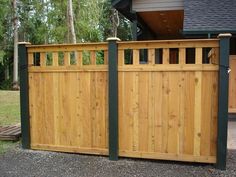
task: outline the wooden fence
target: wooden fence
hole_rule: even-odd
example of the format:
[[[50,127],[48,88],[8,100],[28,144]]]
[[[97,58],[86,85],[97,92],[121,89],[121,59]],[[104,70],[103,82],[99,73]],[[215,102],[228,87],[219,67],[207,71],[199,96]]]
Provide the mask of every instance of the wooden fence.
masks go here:
[[[210,40],[149,41],[137,42],[118,42],[118,98],[119,156],[130,157],[172,160],[215,163],[216,159],[218,104],[219,39]],[[27,46],[28,58],[30,133],[30,145],[32,149],[36,149],[71,152],[108,155],[108,65],[108,43],[94,43],[92,44]]]

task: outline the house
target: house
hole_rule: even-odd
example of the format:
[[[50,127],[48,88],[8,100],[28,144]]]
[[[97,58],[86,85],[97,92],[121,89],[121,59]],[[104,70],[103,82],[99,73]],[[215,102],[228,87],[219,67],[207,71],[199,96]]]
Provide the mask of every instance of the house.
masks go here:
[[[132,22],[133,26],[133,40],[146,40],[169,39],[198,38],[216,38],[218,34],[227,32],[232,34],[230,45],[230,68],[232,72],[230,76],[229,107],[229,112],[236,113],[236,87],[234,83],[236,72],[236,0],[158,0],[113,0],[112,4],[115,8]],[[172,50],[170,55],[170,60],[174,62],[176,61],[176,51]],[[188,49],[187,55],[191,62],[191,57],[194,51]],[[206,62],[207,60],[207,53],[210,51],[205,51]]]

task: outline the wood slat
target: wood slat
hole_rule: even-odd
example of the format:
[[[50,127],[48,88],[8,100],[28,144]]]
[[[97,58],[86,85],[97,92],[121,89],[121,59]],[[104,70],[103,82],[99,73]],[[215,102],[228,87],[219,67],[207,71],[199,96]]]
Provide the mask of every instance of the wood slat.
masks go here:
[[[202,73],[200,72],[196,72],[195,75],[195,96],[194,113],[194,155],[199,156],[200,156],[200,152],[201,134],[201,125],[202,107],[201,108],[202,100]]]
[[[82,51],[77,51],[76,54],[76,65],[79,66],[83,66],[83,55]]]
[[[124,50],[119,50],[118,53],[118,64],[119,66],[123,66],[125,63],[124,56],[125,58],[124,54]]]
[[[46,66],[47,58],[46,53],[40,53],[40,66]]]
[[[31,66],[35,65],[34,64],[34,58],[33,53],[28,53],[28,64]]]
[[[52,66],[57,66],[55,67],[59,66],[58,53],[59,52],[53,52],[52,57],[53,57],[52,62]]]
[[[133,65],[139,65],[140,58],[139,51],[140,50],[133,50]]]
[[[64,52],[64,66],[70,66],[70,52]]]
[[[90,54],[90,64],[92,65],[96,65],[96,51],[91,51]]]
[[[179,64],[186,64],[186,49],[184,48],[179,48]]]
[[[163,64],[168,64],[170,63],[169,59],[170,60],[169,58],[170,56],[169,52],[169,48],[164,48],[163,51]]]
[[[196,51],[195,57],[195,61],[196,59],[195,64],[202,64],[202,58],[203,60],[202,54],[203,56],[202,52],[202,48],[198,48],[200,47],[196,48],[196,49],[195,53]]]
[[[106,50],[104,50],[104,65],[107,65],[108,63],[108,51]]]
[[[155,49],[148,49],[148,64],[154,65],[155,63]]]

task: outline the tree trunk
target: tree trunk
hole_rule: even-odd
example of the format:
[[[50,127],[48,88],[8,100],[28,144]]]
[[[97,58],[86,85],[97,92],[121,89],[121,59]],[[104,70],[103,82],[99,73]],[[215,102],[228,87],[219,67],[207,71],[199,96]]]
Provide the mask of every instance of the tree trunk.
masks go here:
[[[112,8],[112,35],[113,37],[117,37],[117,29],[119,25],[119,18],[118,11],[116,9]]]
[[[9,80],[10,79],[9,74],[9,66],[8,63],[5,67],[5,80]]]
[[[17,27],[18,23],[17,12],[17,7],[16,0],[13,0],[12,4],[13,4],[14,17],[13,20],[14,37],[14,62],[13,66],[14,64],[13,73],[13,89],[19,89],[18,78],[18,31]]]
[[[73,13],[72,0],[68,0],[67,3],[67,8],[68,14],[67,12],[68,16],[68,30],[70,38],[69,41],[70,42],[75,44],[76,42],[76,37],[75,33],[74,24]]]

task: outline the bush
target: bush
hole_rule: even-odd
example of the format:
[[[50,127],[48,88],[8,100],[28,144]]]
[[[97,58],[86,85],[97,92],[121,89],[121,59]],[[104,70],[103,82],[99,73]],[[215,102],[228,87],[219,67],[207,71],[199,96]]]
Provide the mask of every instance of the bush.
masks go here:
[[[0,84],[0,90],[12,90],[12,79],[7,79],[9,80],[2,81]]]

